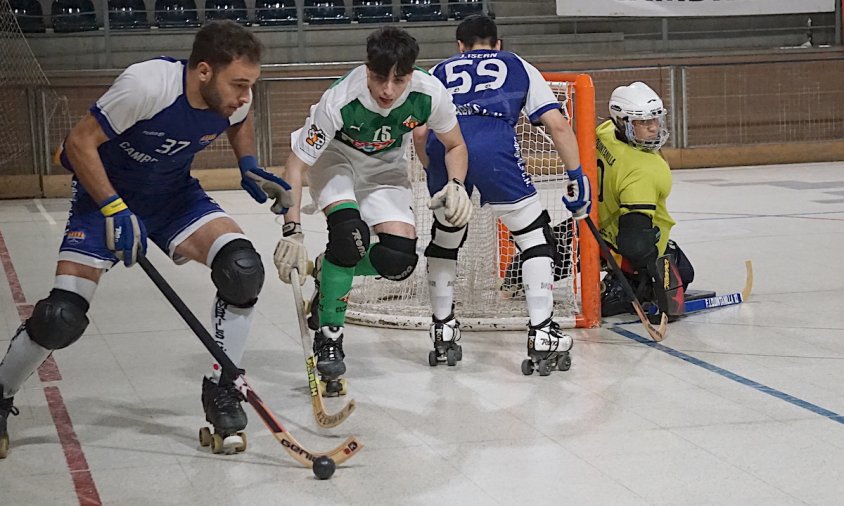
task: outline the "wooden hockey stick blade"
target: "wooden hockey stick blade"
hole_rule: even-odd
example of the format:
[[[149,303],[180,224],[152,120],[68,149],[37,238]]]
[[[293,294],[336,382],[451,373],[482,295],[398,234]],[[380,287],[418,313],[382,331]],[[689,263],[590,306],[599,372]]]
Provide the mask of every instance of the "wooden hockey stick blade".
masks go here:
[[[746,282],[744,288],[741,293],[742,297],[742,300],[746,301],[749,297],[751,293],[753,284],[753,269],[751,260],[745,260],[746,272]]]
[[[321,456],[328,456],[338,465],[346,461],[364,447],[353,437],[349,437],[339,446],[325,453],[313,453],[300,444],[281,424],[248,384],[241,375],[235,385],[245,394],[246,399],[282,446],[293,458],[305,467],[312,467],[314,460]]]
[[[623,290],[633,306],[636,313],[652,340],[659,342],[666,338],[668,318],[666,314],[662,313],[661,321],[658,328],[654,328],[648,319],[645,312],[634,293],[626,277],[617,263],[608,246],[589,215],[586,215],[583,219],[597,242],[602,253],[622,286]]]
[[[244,372],[235,365],[228,356],[216,343],[210,334],[169,284],[145,256],[140,256],[138,263],[156,286],[223,369],[223,377],[230,377],[242,396],[253,408],[264,423],[291,456],[305,467],[312,467],[313,460],[320,456],[327,455],[338,465],[356,454],[363,446],[353,437],[348,438],[343,444],[327,453],[314,453],[307,450],[288,432],[263,402],[247,381]]]
[[[305,304],[301,289],[298,270],[294,269],[291,273],[291,284],[293,291],[300,331],[300,337],[305,358],[306,368],[313,412],[315,420],[320,427],[327,428],[335,427],[347,419],[357,406],[353,398],[335,414],[328,413],[322,396],[319,389],[314,356],[309,351],[307,343],[311,340],[304,314],[305,310]],[[312,273],[313,266],[311,263],[309,267]]]

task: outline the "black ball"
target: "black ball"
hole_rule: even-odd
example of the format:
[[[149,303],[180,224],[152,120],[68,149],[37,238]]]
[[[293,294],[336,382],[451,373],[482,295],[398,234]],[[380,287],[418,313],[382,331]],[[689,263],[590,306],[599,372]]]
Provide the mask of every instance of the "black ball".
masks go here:
[[[312,470],[315,476],[321,480],[329,479],[333,474],[335,470],[335,463],[329,456],[319,456],[313,462]]]

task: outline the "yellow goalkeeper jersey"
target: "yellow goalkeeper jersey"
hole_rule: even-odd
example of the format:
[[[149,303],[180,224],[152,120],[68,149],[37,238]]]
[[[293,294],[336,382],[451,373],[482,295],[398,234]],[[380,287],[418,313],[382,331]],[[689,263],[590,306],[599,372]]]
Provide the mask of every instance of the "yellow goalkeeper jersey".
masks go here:
[[[616,138],[614,122],[608,120],[597,127],[597,139],[600,231],[603,237],[614,246],[617,246],[618,223],[621,216],[631,212],[642,213],[652,218],[654,225],[660,229],[660,238],[657,246],[660,255],[664,255],[671,228],[675,223],[668,212],[666,202],[672,187],[672,177],[668,163],[657,153],[640,150]]]

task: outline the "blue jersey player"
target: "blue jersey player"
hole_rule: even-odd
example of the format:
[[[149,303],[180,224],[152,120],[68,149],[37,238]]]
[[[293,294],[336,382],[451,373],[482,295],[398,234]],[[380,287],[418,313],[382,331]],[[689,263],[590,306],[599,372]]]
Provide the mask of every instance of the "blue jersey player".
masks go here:
[[[120,261],[131,267],[146,250],[147,237],[179,264],[192,260],[208,265],[217,292],[212,312],[216,341],[236,364],[241,360],[254,309],[265,276],[261,259],[238,225],[203,190],[189,172],[193,157],[225,132],[242,170],[242,185],[260,203],[274,197],[273,210],[281,213],[289,198],[284,181],[258,167],[255,156],[251,89],[260,75],[261,44],[253,34],[233,22],[212,22],[197,32],[189,61],[159,58],[129,66],[65,138],[60,157],[62,165],[73,173],[71,208],[59,254],[54,286],[48,297],[36,303],[32,314],[16,332],[0,365],[0,436],[8,449],[6,418],[13,411],[12,397],[32,373],[53,351],[69,346],[81,337],[89,322],[86,315],[102,274]],[[245,427],[247,419],[232,385],[220,384],[217,364],[202,383],[202,401],[208,422],[235,448],[245,447],[237,432]]]
[[[469,193],[477,187],[482,205],[488,205],[513,234],[521,254],[524,284],[529,317],[528,352],[531,359],[555,361],[572,347],[572,337],[562,333],[552,318],[553,300],[552,296],[554,243],[549,214],[543,207],[520,154],[515,127],[523,110],[533,124],[542,124],[552,140],[566,168],[570,183],[563,199],[567,207],[576,217],[586,216],[589,206],[589,185],[581,170],[576,139],[553,92],[537,69],[514,53],[501,50],[495,22],[483,15],[468,16],[458,25],[456,36],[460,53],[436,65],[431,71],[450,91],[458,112],[458,121],[469,151],[469,166],[465,184]],[[425,251],[428,263],[429,289],[433,312],[430,334],[441,360],[459,337],[459,326],[453,311],[453,288],[456,272],[458,250],[466,238],[468,227],[454,227],[439,210],[435,210],[432,239]],[[438,192],[447,182],[443,145],[433,136],[423,137],[416,135],[417,151],[427,170],[428,187],[431,194]]]

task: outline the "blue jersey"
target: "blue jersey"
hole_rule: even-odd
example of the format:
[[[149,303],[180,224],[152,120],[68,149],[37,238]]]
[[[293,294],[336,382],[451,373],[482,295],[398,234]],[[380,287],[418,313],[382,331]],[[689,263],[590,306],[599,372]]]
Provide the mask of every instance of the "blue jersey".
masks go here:
[[[119,192],[129,189],[150,194],[171,192],[175,186],[186,185],[190,182],[190,166],[195,154],[208,146],[229,127],[245,120],[251,105],[251,99],[228,118],[210,109],[196,109],[189,104],[185,91],[186,62],[165,58],[159,58],[131,65],[118,77],[110,88],[89,110],[110,139],[99,146],[98,151],[109,179]],[[62,156],[63,166],[74,171],[66,157]]]
[[[207,222],[226,215],[217,203],[207,195],[190,173],[190,167],[195,154],[205,148],[230,127],[245,120],[251,105],[251,99],[228,118],[209,109],[197,109],[191,106],[185,93],[186,62],[160,58],[131,65],[119,76],[108,90],[89,110],[109,139],[98,147],[98,152],[110,181],[128,206],[144,224],[151,240],[179,263],[187,260],[175,254],[177,246]],[[109,269],[118,259],[106,246],[104,218],[97,203],[75,178],[72,182],[73,196],[64,238],[60,250],[59,259],[103,269]],[[73,172],[73,168],[63,152],[62,165]]]
[[[548,111],[561,109],[560,103],[539,71],[514,53],[489,49],[467,51],[446,60],[433,67],[432,72],[446,87],[451,94],[458,113],[458,121],[469,152],[469,165],[465,184],[469,194],[475,187],[479,190],[481,204],[497,205],[500,209],[516,208],[535,195],[536,191],[521,154],[515,128],[523,110],[532,123],[539,123],[539,118]],[[427,168],[427,185],[432,195],[444,186],[448,180],[445,162],[445,149],[432,133],[425,146],[430,162]]]
[[[458,119],[462,116],[483,116],[502,119],[512,126],[517,124],[520,114],[523,109],[531,122],[535,124],[539,122],[539,116],[552,109],[560,109],[560,104],[545,80],[537,69],[514,53],[490,49],[481,49],[466,52],[452,57],[436,65],[431,71],[446,87],[451,94],[458,111]]]

